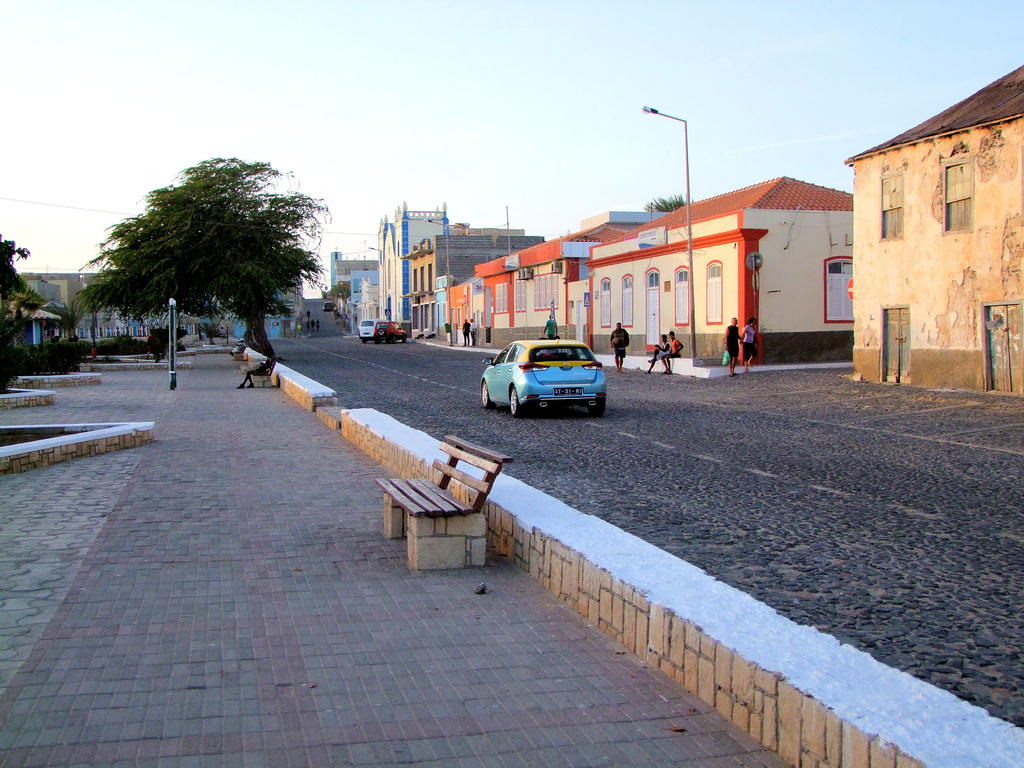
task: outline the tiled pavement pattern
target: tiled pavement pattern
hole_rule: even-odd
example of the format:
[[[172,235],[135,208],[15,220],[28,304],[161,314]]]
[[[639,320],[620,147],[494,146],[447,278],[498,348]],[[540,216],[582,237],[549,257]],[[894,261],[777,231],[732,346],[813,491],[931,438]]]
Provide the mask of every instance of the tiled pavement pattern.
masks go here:
[[[276,390],[236,390],[237,369],[225,358],[201,358],[179,376],[174,394],[161,372],[109,373],[101,386],[68,390],[45,413],[46,422],[134,418],[157,421],[152,445],[0,478],[0,541],[23,579],[0,583],[0,625],[9,625],[8,600],[21,623],[26,601],[34,601],[34,645],[0,697],[0,766],[336,766],[347,765],[528,766],[782,766],[781,762],[642,662],[627,655],[511,565],[496,561],[484,569],[424,574],[408,571],[402,542],[388,541],[380,534],[381,498],[373,480],[381,470]],[[42,414],[5,413],[4,423],[31,423]],[[488,584],[486,595],[473,593],[480,580]]]

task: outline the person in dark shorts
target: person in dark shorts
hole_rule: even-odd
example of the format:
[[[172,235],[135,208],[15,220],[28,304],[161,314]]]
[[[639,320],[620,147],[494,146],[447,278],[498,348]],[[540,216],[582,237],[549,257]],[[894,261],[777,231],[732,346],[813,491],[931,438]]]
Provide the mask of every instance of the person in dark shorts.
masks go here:
[[[729,368],[730,376],[736,376],[735,367],[739,356],[740,334],[740,330],[738,326],[738,318],[732,317],[730,325],[726,328],[725,341],[726,351],[729,356]]]
[[[621,373],[626,351],[630,341],[628,332],[623,328],[620,321],[610,335],[610,345],[613,350],[617,372]]]
[[[744,328],[742,334],[745,370],[749,373],[751,362],[756,359],[757,355],[756,337],[757,323],[756,318],[750,317],[747,324]]]

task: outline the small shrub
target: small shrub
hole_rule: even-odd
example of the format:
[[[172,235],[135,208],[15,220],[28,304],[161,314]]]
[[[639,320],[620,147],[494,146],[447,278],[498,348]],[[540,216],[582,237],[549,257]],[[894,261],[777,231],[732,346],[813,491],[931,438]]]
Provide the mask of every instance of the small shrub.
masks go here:
[[[0,347],[0,393],[7,392],[16,378],[21,375],[25,362],[25,348],[21,346],[8,345]]]

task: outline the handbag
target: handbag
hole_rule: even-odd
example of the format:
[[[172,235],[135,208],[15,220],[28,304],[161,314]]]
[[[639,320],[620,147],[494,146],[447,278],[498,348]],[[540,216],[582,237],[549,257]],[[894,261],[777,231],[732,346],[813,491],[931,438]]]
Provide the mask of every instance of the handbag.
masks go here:
[[[724,366],[728,365],[731,359],[728,351],[726,350],[723,354],[722,361],[722,365]]]

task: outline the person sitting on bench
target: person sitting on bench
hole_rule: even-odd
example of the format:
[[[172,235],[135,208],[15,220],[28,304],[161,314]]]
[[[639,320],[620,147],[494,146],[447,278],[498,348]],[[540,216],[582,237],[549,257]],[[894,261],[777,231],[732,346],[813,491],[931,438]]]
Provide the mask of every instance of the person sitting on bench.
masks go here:
[[[275,359],[271,357],[266,357],[257,367],[246,372],[244,380],[237,388],[245,388],[247,383],[249,388],[254,388],[253,376],[266,376],[270,374],[274,367],[275,363]]]

